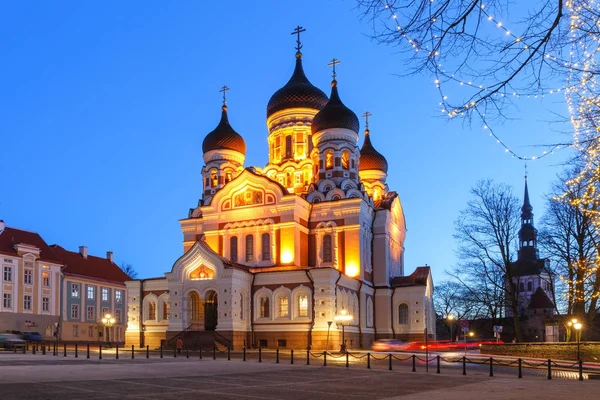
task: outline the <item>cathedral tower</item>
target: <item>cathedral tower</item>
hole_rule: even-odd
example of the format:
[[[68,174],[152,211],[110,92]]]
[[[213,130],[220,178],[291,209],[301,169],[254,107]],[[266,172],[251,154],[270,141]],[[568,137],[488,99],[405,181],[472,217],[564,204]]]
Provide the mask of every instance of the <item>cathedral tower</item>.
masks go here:
[[[370,133],[368,126],[368,118],[371,114],[367,112],[363,115],[366,119],[365,136],[363,145],[360,151],[360,156],[359,171],[361,183],[363,183],[365,190],[372,198],[376,202],[385,197],[388,190],[386,183],[388,164],[386,158],[374,148],[371,142]]]

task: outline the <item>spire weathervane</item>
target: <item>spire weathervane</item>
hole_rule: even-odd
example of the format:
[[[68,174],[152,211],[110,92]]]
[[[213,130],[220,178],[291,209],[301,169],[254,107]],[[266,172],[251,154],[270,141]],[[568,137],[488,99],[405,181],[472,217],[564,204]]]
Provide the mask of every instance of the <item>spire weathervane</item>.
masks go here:
[[[527,166],[527,162],[525,162],[525,168],[524,166],[525,172],[525,180],[527,180],[528,174]]]
[[[336,71],[336,65],[340,64],[341,63],[338,59],[334,58],[328,63],[329,64],[327,65],[332,67],[332,75],[334,82],[336,79],[337,74]]]
[[[300,33],[305,32],[306,30],[306,29],[298,25],[291,34],[293,35],[297,35],[297,44],[296,49],[298,54],[299,54],[302,47],[303,47],[300,40]]]
[[[225,85],[218,91],[223,93],[223,106],[226,106],[227,101],[226,96],[226,92],[231,89],[227,86]]]
[[[366,112],[361,116],[364,118],[365,118],[365,130],[368,131],[369,125],[369,123],[368,118],[373,115],[368,111],[364,111]]]

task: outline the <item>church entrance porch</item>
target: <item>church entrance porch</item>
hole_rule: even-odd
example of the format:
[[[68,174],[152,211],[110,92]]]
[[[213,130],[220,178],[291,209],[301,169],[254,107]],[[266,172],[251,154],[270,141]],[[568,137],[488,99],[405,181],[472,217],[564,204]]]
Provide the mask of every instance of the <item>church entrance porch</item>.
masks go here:
[[[189,324],[186,330],[199,331],[215,331],[218,324],[218,296],[216,290],[208,290],[205,294],[205,298],[203,301],[197,291],[191,291],[188,296],[188,318]]]
[[[218,302],[217,293],[212,290],[206,293],[206,300],[204,303],[204,330],[209,331],[215,331],[218,324]]]

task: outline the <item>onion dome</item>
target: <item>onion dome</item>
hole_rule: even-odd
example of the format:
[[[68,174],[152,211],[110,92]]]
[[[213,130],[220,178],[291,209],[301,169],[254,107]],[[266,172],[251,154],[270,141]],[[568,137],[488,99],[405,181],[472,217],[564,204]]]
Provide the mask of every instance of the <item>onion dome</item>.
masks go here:
[[[304,72],[302,64],[302,55],[299,51],[296,55],[296,65],[292,76],[288,82],[283,87],[273,94],[268,103],[267,108],[267,118],[279,111],[292,108],[308,108],[320,110],[324,107],[328,100],[327,95],[322,91],[310,83]]]
[[[202,146],[203,154],[213,150],[227,149],[236,151],[245,155],[246,149],[245,141],[231,126],[228,120],[227,111],[227,106],[223,105],[221,119],[216,128],[205,137]]]
[[[311,125],[311,130],[313,134],[326,129],[337,128],[341,128],[348,129],[358,134],[359,126],[357,115],[343,104],[339,96],[337,86],[337,80],[332,80],[332,89],[330,98],[326,105],[315,116]]]
[[[373,170],[377,170],[382,171],[387,174],[388,168],[388,164],[386,158],[375,149],[372,144],[370,138],[370,132],[367,128],[365,131],[365,139],[362,147],[360,151],[360,156],[359,171]]]

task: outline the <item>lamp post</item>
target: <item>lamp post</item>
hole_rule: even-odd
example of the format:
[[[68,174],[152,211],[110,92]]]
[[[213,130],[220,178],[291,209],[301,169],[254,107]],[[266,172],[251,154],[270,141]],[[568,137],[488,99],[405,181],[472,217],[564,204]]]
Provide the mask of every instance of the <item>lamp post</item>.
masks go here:
[[[450,327],[450,341],[453,342],[453,323],[455,318],[454,315],[450,314],[448,314],[446,318]]]
[[[114,325],[115,321],[115,319],[110,315],[112,314],[107,313],[101,320],[106,329],[107,336],[107,340],[109,347],[112,347],[110,341],[110,328]]]
[[[328,327],[327,335],[326,346],[326,351],[328,351],[328,345],[330,332],[330,328],[332,324],[333,321],[327,321]]]
[[[571,320],[567,322],[567,326],[569,327],[569,340],[567,341],[572,341],[572,329],[574,326],[574,325],[578,323],[578,320],[576,318],[572,318]]]
[[[576,331],[577,347],[577,361],[580,361],[580,337],[582,325],[581,323],[574,323],[573,326],[574,327]]]
[[[345,332],[344,328],[346,323],[350,321],[352,321],[353,317],[344,309],[340,310],[340,314],[335,316],[334,319],[337,323],[341,324],[342,328],[342,342],[340,348],[340,352],[345,354],[346,350],[345,337]]]

